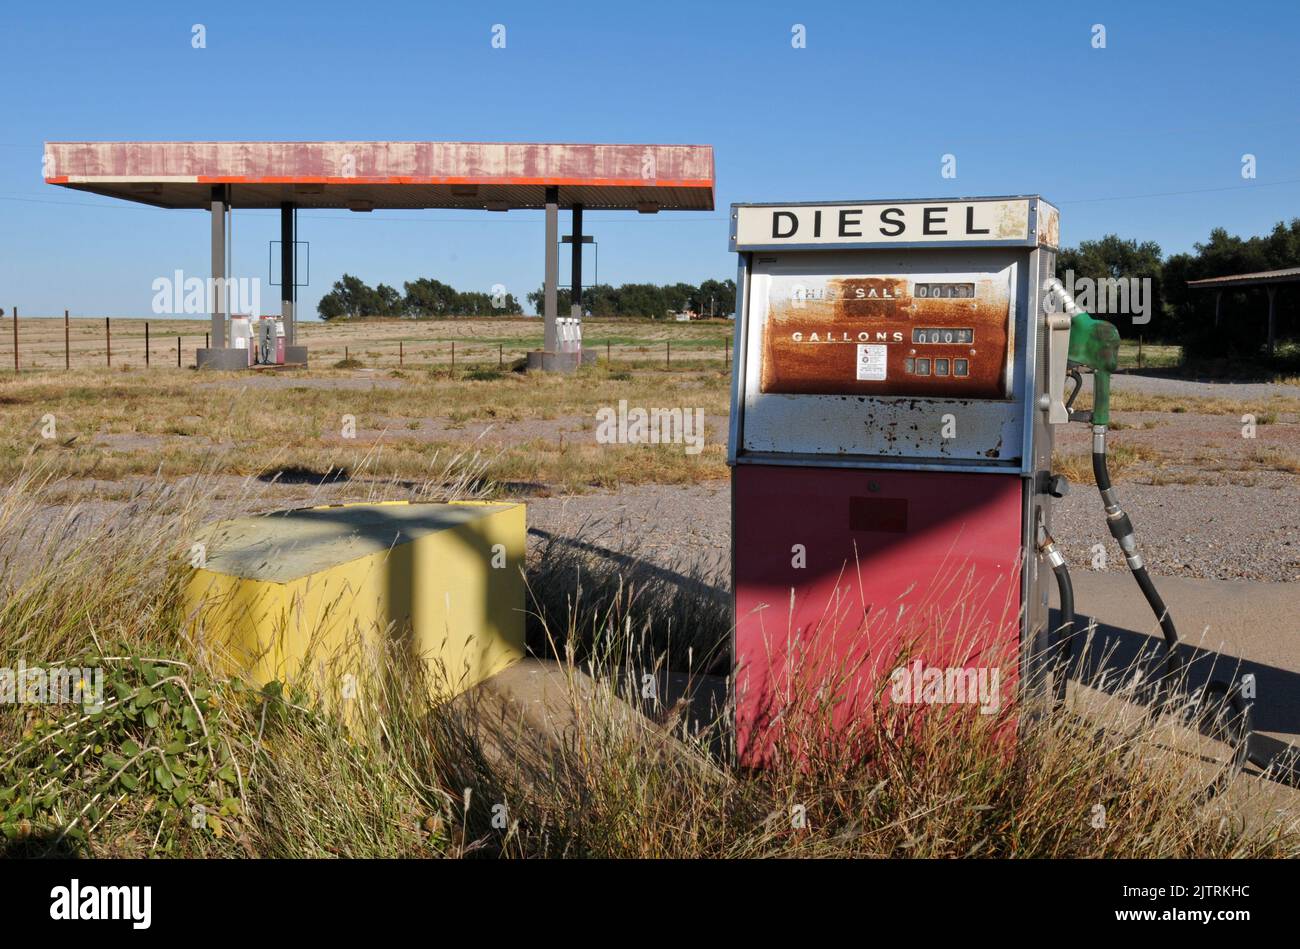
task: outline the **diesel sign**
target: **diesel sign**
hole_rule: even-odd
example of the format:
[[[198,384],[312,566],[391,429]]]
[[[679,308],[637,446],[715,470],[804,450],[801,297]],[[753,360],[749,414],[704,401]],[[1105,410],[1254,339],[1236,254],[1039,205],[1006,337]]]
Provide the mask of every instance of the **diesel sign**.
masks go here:
[[[815,246],[930,243],[941,244],[1000,241],[1030,241],[1030,199],[997,199],[978,201],[907,202],[851,205],[747,206],[736,208],[734,243],[736,247]]]

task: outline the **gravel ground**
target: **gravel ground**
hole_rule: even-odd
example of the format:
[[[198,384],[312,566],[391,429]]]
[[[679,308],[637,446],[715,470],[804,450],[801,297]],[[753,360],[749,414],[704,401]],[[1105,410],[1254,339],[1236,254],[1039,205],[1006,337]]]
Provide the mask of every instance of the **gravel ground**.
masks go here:
[[[1152,574],[1226,580],[1300,581],[1300,505],[1295,488],[1286,493],[1273,488],[1234,486],[1227,490],[1217,485],[1153,485],[1121,481],[1116,487],[1121,503],[1133,521],[1139,549]],[[1089,568],[1094,544],[1105,543],[1107,570],[1127,570],[1122,553],[1105,526],[1100,499],[1092,486],[1076,486],[1072,493],[1055,504],[1052,533],[1063,547],[1071,567]]]
[[[1121,501],[1134,521],[1140,549],[1153,574],[1227,580],[1300,581],[1300,505],[1296,489],[1190,484],[1153,485],[1124,480],[1117,485]],[[730,531],[730,482],[722,481],[683,486],[641,485],[614,492],[521,498],[527,502],[532,545],[542,543],[540,532],[574,538],[612,552],[642,558],[660,567],[725,583],[729,573]],[[1122,554],[1104,526],[1099,498],[1091,485],[1076,485],[1070,495],[1056,502],[1053,531],[1074,568],[1089,569],[1094,544],[1105,543],[1107,570],[1126,570]],[[316,489],[301,485],[258,485],[253,491],[257,511],[358,498],[357,485]],[[91,519],[121,505],[122,501],[103,501],[86,506]],[[230,500],[216,504],[218,515],[229,516],[247,511]],[[225,490],[236,495],[238,479],[231,479]],[[110,482],[102,487],[122,488],[122,483]],[[393,497],[390,487],[382,495]]]
[[[675,571],[723,583],[730,579],[730,484],[724,481],[685,486],[641,485],[618,492],[528,499],[528,521],[530,529],[573,538],[622,554],[631,555]]]
[[[1237,487],[1225,492],[1212,485],[1151,485],[1120,483],[1120,498],[1135,524],[1140,549],[1153,574],[1211,579],[1244,579],[1287,582],[1300,580],[1300,506],[1293,491],[1288,504],[1276,489]],[[689,565],[722,581],[727,577],[730,545],[730,486],[725,481],[685,487],[643,486],[612,494],[595,494],[529,500],[529,526],[585,540],[621,553],[631,553],[678,571]],[[1099,499],[1091,486],[1080,486],[1056,504],[1053,531],[1075,568],[1089,569],[1094,544],[1105,543],[1107,570],[1127,571],[1121,551],[1106,529]]]

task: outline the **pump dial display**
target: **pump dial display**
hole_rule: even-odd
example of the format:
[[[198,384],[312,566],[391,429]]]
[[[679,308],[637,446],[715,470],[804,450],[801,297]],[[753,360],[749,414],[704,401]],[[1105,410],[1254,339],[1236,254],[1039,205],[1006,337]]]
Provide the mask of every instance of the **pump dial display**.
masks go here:
[[[870,395],[992,399],[1008,398],[1012,305],[1007,273],[952,276],[944,275],[771,275],[768,281],[760,392],[777,394]]]

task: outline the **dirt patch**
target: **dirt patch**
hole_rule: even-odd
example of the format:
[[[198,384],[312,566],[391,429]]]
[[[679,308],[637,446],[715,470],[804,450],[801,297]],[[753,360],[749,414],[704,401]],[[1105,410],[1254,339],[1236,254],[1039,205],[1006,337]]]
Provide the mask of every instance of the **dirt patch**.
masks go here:
[[[258,373],[238,374],[198,384],[198,389],[253,389],[257,390],[308,389],[345,390],[395,389],[401,387],[404,383],[379,372],[360,371],[353,375],[342,377],[316,377],[287,373]]]

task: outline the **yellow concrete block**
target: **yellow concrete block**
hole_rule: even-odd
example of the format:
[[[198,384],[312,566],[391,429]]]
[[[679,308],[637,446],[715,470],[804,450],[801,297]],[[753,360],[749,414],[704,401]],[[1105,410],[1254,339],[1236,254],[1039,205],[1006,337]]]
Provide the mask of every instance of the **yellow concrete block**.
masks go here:
[[[184,593],[186,615],[193,631],[230,672],[260,685],[272,680],[306,681],[328,700],[383,639],[397,640],[428,665],[435,699],[460,693],[518,660],[524,649],[524,601],[525,505],[517,503],[474,502],[436,503],[386,502],[319,506],[214,524],[202,539],[206,561],[189,576]]]

